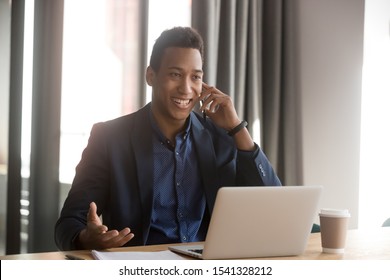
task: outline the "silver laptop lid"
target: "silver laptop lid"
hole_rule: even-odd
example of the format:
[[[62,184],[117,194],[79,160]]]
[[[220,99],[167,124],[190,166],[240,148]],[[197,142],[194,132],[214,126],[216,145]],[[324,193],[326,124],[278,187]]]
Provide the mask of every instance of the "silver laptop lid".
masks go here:
[[[246,258],[299,255],[305,250],[307,242],[317,210],[322,186],[285,186],[283,187],[223,187],[218,192],[205,243],[202,258],[207,259]]]

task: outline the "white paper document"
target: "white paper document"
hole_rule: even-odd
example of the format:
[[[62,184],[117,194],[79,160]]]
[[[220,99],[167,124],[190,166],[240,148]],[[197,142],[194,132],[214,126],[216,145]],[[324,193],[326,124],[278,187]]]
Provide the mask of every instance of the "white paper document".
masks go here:
[[[168,250],[153,252],[138,252],[132,251],[124,252],[120,252],[102,251],[92,250],[91,252],[94,259],[101,260],[183,260],[188,258],[172,252]]]

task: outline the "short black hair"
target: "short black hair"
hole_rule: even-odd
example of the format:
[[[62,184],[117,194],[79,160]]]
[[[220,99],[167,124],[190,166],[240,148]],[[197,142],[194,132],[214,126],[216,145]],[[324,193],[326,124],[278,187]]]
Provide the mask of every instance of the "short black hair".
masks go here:
[[[199,50],[203,63],[204,48],[202,36],[193,28],[189,27],[174,27],[174,28],[163,31],[159,37],[156,41],[153,47],[152,53],[150,59],[150,65],[154,71],[158,71],[160,67],[163,54],[166,49],[170,47],[191,48]]]

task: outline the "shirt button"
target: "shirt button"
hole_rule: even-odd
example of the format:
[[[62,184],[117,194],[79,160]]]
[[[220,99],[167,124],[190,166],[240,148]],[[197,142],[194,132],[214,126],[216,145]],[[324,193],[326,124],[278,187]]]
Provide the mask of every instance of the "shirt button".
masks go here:
[[[187,239],[187,237],[185,236],[183,236],[183,241],[186,241]]]

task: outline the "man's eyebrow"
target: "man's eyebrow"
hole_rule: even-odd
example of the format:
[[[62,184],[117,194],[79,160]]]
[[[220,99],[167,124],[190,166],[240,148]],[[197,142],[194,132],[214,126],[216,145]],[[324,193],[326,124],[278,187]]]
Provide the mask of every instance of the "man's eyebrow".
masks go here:
[[[194,72],[198,73],[203,74],[203,70],[201,69],[196,69]]]
[[[168,67],[168,69],[173,70],[184,71],[184,69],[180,67],[174,66],[170,66],[172,67]],[[192,71],[192,72],[201,73],[203,74],[203,70],[201,69],[195,69],[193,70]]]

